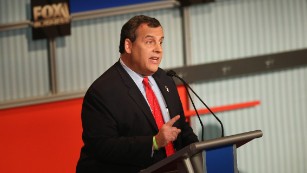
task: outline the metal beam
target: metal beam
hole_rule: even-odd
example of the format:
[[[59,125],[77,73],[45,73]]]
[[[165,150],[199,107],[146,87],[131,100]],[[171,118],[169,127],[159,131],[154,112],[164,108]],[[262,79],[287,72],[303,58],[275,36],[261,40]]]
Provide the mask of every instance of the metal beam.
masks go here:
[[[190,23],[190,19],[189,8],[183,7],[181,7],[180,10],[181,10],[182,20],[183,39],[183,46],[184,60],[183,65],[185,66],[191,63],[191,34]]]
[[[48,41],[48,58],[49,64],[48,62],[49,72],[49,80],[50,90],[52,94],[57,94],[57,89],[58,91],[57,84],[56,67],[56,43],[55,38],[49,38]]]
[[[23,21],[14,23],[2,24],[0,24],[0,31],[4,31],[17,29],[26,28],[30,26],[32,26],[32,22],[28,20],[25,20],[27,21]]]
[[[85,12],[75,13],[71,14],[72,21],[90,19],[109,16],[124,14],[138,12],[168,8],[178,7],[180,5],[178,1],[174,0],[169,0],[167,1],[159,1],[155,2],[138,4],[134,5],[130,5],[119,7],[102,9],[100,10],[96,10]],[[22,21],[14,23],[2,24],[0,24],[0,31],[12,30],[15,29],[26,28],[32,25],[32,22],[28,20],[24,21]]]
[[[296,67],[303,66],[307,65],[307,49],[301,49],[303,50],[298,50],[286,52],[264,55],[226,61],[205,64],[176,68],[172,69],[181,77],[185,79],[188,83],[192,83],[204,81],[214,80],[223,78],[236,77],[236,76],[260,73],[283,69]],[[176,83],[179,84],[181,83],[176,78]]]
[[[72,99],[81,98],[84,96],[85,92],[86,91],[79,91],[81,92],[76,92],[66,93],[51,95],[46,95],[38,97],[34,97],[23,99],[14,100],[10,101],[1,102],[0,105],[0,110],[5,109],[13,108],[17,107],[33,105],[40,104],[48,103],[58,101],[68,100]]]
[[[171,8],[179,6],[179,2],[178,2],[174,0],[169,0],[167,1],[159,1],[155,2],[138,4],[134,5],[130,5],[121,7],[110,8],[106,9],[96,10],[85,12],[75,13],[70,16],[72,16],[72,20],[80,20],[98,18],[102,17],[111,16],[125,14],[139,12],[152,10],[156,10],[168,8]]]

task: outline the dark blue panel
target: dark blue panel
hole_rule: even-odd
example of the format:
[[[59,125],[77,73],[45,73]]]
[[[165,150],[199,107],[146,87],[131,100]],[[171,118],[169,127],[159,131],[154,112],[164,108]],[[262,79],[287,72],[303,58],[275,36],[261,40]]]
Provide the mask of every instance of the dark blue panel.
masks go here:
[[[231,146],[226,146],[221,148],[206,150],[206,164],[207,172],[210,173],[234,173],[234,163],[234,158],[233,145],[229,145]]]
[[[143,3],[158,1],[161,1],[159,0],[70,0],[71,13],[83,12],[87,11],[96,10],[107,8],[117,7],[122,6],[138,4]]]

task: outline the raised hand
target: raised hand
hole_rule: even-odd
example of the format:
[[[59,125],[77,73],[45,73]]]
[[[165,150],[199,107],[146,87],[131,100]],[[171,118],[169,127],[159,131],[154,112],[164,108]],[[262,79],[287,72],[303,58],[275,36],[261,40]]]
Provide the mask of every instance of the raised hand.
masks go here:
[[[168,142],[171,142],[176,140],[178,135],[181,131],[181,130],[175,127],[173,127],[173,125],[180,117],[180,115],[178,115],[174,117],[169,121],[162,126],[159,131],[157,135],[155,136],[157,144],[159,148],[166,146]]]

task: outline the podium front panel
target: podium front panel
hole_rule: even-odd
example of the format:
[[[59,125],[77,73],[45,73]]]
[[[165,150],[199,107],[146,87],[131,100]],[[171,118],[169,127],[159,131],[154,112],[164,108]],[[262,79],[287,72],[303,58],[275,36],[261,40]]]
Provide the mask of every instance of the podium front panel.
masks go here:
[[[228,145],[230,146],[225,146],[218,148],[210,149],[206,150],[203,152],[204,164],[204,172],[207,173],[225,173],[223,172],[232,173],[237,173],[236,153],[236,149],[235,145]]]

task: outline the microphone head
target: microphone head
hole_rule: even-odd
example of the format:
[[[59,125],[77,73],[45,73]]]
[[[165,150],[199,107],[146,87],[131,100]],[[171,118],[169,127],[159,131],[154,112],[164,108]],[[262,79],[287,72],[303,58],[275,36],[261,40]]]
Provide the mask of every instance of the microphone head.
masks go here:
[[[168,70],[170,71],[167,71],[167,75],[172,77],[175,76],[176,76],[176,72],[172,70]]]

